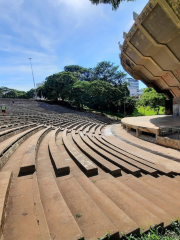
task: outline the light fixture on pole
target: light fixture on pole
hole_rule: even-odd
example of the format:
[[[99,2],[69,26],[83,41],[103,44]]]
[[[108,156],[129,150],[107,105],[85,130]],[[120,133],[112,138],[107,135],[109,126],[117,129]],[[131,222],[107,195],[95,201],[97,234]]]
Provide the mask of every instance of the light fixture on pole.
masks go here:
[[[35,99],[37,97],[36,92],[35,82],[34,77],[33,68],[32,67],[31,58],[29,58],[31,67],[33,80],[35,92]]]

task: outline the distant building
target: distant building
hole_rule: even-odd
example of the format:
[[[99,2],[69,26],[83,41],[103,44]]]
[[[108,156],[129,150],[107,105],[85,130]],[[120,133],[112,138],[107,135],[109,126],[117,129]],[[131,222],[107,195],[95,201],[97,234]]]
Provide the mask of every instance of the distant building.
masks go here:
[[[130,92],[130,96],[140,97],[138,96],[142,95],[143,91],[141,90],[139,90],[139,81],[132,78],[127,78],[126,81],[127,82],[131,85],[128,85],[128,88]]]
[[[44,84],[44,80],[42,83],[37,83],[36,86],[37,88],[43,85]]]

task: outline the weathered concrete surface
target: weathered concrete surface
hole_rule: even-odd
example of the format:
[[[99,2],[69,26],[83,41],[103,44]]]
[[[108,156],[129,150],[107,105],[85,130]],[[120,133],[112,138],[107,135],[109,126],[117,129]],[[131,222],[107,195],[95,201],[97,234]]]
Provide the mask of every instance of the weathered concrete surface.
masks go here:
[[[120,57],[122,65],[127,72],[137,80],[142,80],[147,86],[155,88],[159,93],[163,92],[167,95],[169,99],[180,97],[180,50],[179,46],[180,38],[180,2],[175,0],[150,0],[136,20],[128,33],[122,46],[120,46],[121,50],[121,54]]]

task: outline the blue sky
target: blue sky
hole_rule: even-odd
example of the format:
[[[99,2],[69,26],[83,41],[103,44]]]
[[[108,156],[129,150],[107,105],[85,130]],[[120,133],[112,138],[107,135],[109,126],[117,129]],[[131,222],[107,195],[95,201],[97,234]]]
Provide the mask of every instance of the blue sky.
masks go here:
[[[128,32],[133,22],[133,11],[140,13],[144,7],[148,0],[137,0],[134,2],[122,2],[118,11],[112,11],[111,5],[92,5],[89,0],[8,0],[0,0],[0,7],[1,11],[0,18],[0,86],[4,86],[26,91],[33,88],[33,83],[30,66],[28,58],[31,57],[34,71],[35,81],[37,83],[44,81],[46,77],[54,73],[62,71],[64,66],[75,64],[85,67],[94,67],[99,61],[110,61],[120,66],[120,70],[123,70],[120,64],[119,55],[120,51],[118,46],[118,42],[123,42],[123,31]],[[140,87],[144,87],[144,84],[140,83]]]

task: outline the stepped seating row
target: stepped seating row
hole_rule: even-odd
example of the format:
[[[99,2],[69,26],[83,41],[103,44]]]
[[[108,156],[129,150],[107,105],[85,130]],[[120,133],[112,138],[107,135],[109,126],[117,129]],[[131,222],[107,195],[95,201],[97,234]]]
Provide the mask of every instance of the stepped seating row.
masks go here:
[[[22,143],[30,136],[34,134],[36,132],[43,128],[43,125],[38,125],[40,126],[32,127],[29,129],[17,134],[16,135],[9,138],[0,143],[0,169],[6,163],[8,159],[21,144]]]
[[[39,132],[39,136],[35,136],[31,141],[29,144],[27,149],[25,153],[21,164],[19,176],[31,174],[35,172],[36,170],[36,155],[40,144],[45,135],[51,130],[50,126],[49,128],[44,129]]]
[[[16,135],[16,134],[21,132],[34,126],[36,125],[34,124],[29,124],[27,125],[19,126],[11,129],[7,128],[9,129],[1,132],[0,133],[0,142],[4,141],[5,140],[14,135]]]
[[[153,164],[143,159],[134,156],[129,154],[118,148],[109,144],[105,138],[99,136],[99,130],[95,135],[94,132],[95,127],[92,125],[84,128],[83,132],[88,133],[91,126],[91,131],[92,137],[89,133],[86,137],[82,132],[82,128],[81,128],[79,136],[76,135],[78,131],[72,130],[72,138],[78,147],[89,159],[84,156],[82,156],[80,152],[77,151],[68,140],[67,135],[68,131],[64,129],[63,138],[63,142],[68,152],[86,172],[88,175],[97,173],[97,169],[92,163],[89,158],[98,164],[108,172],[114,175],[120,174],[121,169],[128,173],[138,176],[141,172],[147,174],[157,176],[157,174],[162,174],[172,176],[173,172],[156,164]],[[98,129],[98,124],[95,128]]]
[[[64,120],[60,116],[54,119],[44,115],[47,127],[42,124],[32,125],[30,129],[17,133],[0,143],[0,147],[4,151],[0,159],[9,151],[9,154],[1,167],[0,178],[0,190],[2,186],[1,174],[8,172],[9,182],[13,171],[13,179],[9,193],[9,198],[7,198],[9,186],[7,182],[4,194],[7,200],[1,204],[4,210],[1,227],[4,239],[8,240],[25,239],[29,240],[48,239],[72,240],[83,239],[96,239],[101,238],[108,239],[106,232],[110,231],[110,239],[119,239],[125,234],[138,234],[143,231],[148,231],[150,226],[168,227],[172,220],[178,220],[180,214],[178,198],[180,194],[179,187],[180,176],[174,176],[175,172],[154,163],[145,158],[141,158],[129,152],[123,150],[116,140],[110,141],[108,137],[104,136],[102,131],[105,124],[99,121],[94,121],[90,118],[86,119],[79,118],[73,119],[74,115]],[[37,123],[42,122],[32,114],[30,119],[37,119]],[[12,132],[7,128],[4,133]]]
[[[0,172],[0,237],[1,237],[3,233],[2,229],[3,230],[4,221],[5,217],[5,208],[7,201],[8,194],[12,178],[12,172],[4,171],[6,172]]]
[[[8,130],[13,128],[17,126],[20,126],[28,124],[28,122],[22,122],[18,123],[15,123],[3,125],[0,127],[0,132],[4,131],[4,130],[8,129]]]
[[[28,117],[21,117],[21,121],[23,120],[27,122],[31,122],[41,124],[51,125],[58,126],[62,125],[62,128],[64,124],[64,126],[68,126],[70,125],[69,123],[71,122],[75,124],[77,123],[77,121],[84,123],[82,122],[84,121],[88,121],[86,122],[92,121],[89,118],[85,117],[77,117],[75,114],[74,116],[70,115],[70,116],[62,114],[64,115],[60,118],[56,116],[55,118],[54,116],[50,118],[46,116],[47,117],[39,117],[35,115],[31,115]],[[7,119],[2,122],[3,126],[5,124],[16,122],[20,122],[20,120],[17,120],[17,116],[14,116],[15,120],[14,120],[11,118],[4,117]],[[98,123],[100,123],[99,121]]]

